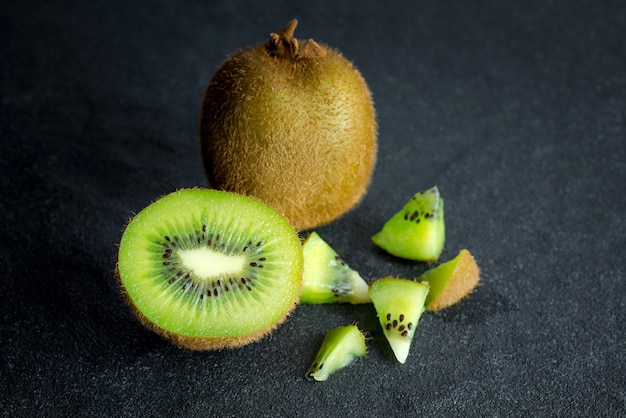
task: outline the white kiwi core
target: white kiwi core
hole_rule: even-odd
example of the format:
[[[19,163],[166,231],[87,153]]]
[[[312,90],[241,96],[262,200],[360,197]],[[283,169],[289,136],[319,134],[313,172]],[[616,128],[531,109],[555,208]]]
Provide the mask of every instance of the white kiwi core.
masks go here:
[[[206,247],[200,247],[193,249],[183,250],[179,252],[182,263],[188,268],[193,271],[194,276],[204,280],[221,275],[235,275],[243,271],[246,261],[245,255],[226,255],[212,250]]]

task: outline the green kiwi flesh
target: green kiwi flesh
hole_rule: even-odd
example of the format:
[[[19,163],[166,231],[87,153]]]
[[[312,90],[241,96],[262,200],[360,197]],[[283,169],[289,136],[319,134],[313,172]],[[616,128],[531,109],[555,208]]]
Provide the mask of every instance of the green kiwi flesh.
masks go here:
[[[336,328],[330,331],[326,334],[322,343],[314,360],[306,372],[306,377],[318,381],[326,381],[330,375],[340,369],[352,364],[355,360],[366,356],[366,348],[365,337],[355,324]]]
[[[145,326],[182,347],[203,350],[237,347],[259,339],[280,324],[295,307],[301,287],[302,253],[299,237],[289,222],[273,208],[243,195],[209,189],[182,189],[160,198],[134,216],[123,232],[118,251],[117,274],[124,294],[133,311]]]
[[[308,235],[303,244],[303,259],[304,265],[302,279],[303,285],[299,303],[314,304],[339,303],[348,302],[354,304],[367,303],[371,302],[368,291],[368,286],[357,271],[353,270],[337,253],[333,248],[314,231]]]
[[[430,262],[437,261],[443,249],[445,241],[444,202],[436,186],[428,190],[416,193],[404,206],[401,210],[392,216],[372,238],[374,243],[391,254],[406,259]]]
[[[430,290],[425,301],[426,308],[432,311],[436,311],[452,305],[458,302],[470,294],[478,284],[479,280],[479,268],[474,258],[467,249],[462,249],[456,257],[425,272],[415,280],[429,284]]]
[[[425,309],[424,305],[425,299],[429,291],[428,285],[420,282],[394,277],[388,277],[376,280],[369,285],[369,292],[385,336],[391,347],[397,360],[401,363],[405,363],[409,353],[412,340],[420,318]]]

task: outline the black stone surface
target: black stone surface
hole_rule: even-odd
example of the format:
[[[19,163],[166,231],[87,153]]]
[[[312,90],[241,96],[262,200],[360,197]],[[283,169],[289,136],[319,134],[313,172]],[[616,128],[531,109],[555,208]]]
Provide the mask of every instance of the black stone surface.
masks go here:
[[[622,1],[404,1],[400,2],[346,1],[286,2],[225,1],[119,1],[3,2],[0,6],[0,204],[1,314],[0,408],[5,416],[388,416],[626,416],[626,185],[626,4]],[[207,186],[198,153],[197,118],[204,89],[217,65],[232,51],[264,40],[294,17],[301,21],[295,35],[335,46],[357,65],[371,87],[378,111],[380,154],[369,193],[355,211],[317,230],[368,282],[385,275],[416,276],[429,266],[395,259],[374,247],[369,238],[415,192],[437,185],[446,200],[447,243],[441,260],[452,258],[462,248],[471,249],[482,269],[482,284],[469,299],[440,313],[423,315],[406,365],[395,362],[371,306],[301,306],[270,338],[235,351],[189,352],[172,346],[138,325],[120,297],[114,275],[116,246],[126,220],[158,196],[182,187]],[[320,383],[307,381],[303,375],[327,329],[354,322],[369,333],[369,356]]]

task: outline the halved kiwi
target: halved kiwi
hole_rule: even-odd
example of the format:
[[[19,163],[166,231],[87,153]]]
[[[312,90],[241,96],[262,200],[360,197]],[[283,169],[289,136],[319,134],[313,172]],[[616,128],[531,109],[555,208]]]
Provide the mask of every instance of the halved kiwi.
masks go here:
[[[126,300],[143,324],[181,347],[208,350],[241,346],[262,337],[283,321],[296,305],[301,288],[302,253],[299,237],[289,222],[274,209],[256,200],[234,193],[204,189],[183,189],[164,196],[140,211],[125,228],[119,246],[117,272]]]
[[[389,343],[399,363],[405,363],[408,356],[412,340],[421,315],[425,311],[424,302],[429,290],[428,285],[417,281],[392,277],[386,277],[374,281],[369,286],[369,292],[385,336]]]
[[[456,257],[425,272],[415,280],[429,284],[430,290],[425,301],[427,309],[434,311],[439,310],[452,305],[469,295],[478,284],[479,280],[479,268],[474,258],[467,249],[462,249]]]
[[[335,250],[314,231],[308,235],[303,244],[303,258],[304,262],[303,275],[303,287],[300,302],[310,304],[341,303],[348,302],[354,304],[367,303],[371,302],[368,292],[368,286],[358,272],[354,270],[339,256]]]
[[[359,358],[365,357],[366,353],[366,347],[365,338],[363,334],[356,325],[347,325],[330,330],[326,335],[319,349],[315,359],[306,372],[306,377],[315,379],[317,381],[326,381],[330,375],[340,369],[349,365]]]

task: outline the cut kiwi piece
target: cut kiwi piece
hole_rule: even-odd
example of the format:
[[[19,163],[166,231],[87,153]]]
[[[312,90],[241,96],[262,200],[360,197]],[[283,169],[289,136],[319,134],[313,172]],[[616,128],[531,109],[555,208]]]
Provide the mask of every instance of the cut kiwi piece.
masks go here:
[[[117,272],[123,292],[133,311],[145,326],[182,347],[206,350],[237,347],[259,339],[283,321],[296,305],[301,286],[302,254],[300,239],[290,223],[273,208],[243,195],[208,189],[183,189],[164,196],[140,211],[125,228],[119,246]]]
[[[366,347],[365,338],[363,334],[356,325],[348,325],[333,329],[326,334],[315,359],[306,372],[306,377],[318,381],[326,381],[330,375],[336,371],[353,363],[356,359],[366,357]]]
[[[416,193],[405,205],[402,209],[390,218],[383,226],[381,230],[371,238],[374,243],[391,254],[402,258],[420,261],[434,262],[438,259],[443,249],[445,241],[444,202],[436,186],[428,190]]]
[[[367,303],[371,302],[368,291],[368,286],[361,276],[346,263],[327,242],[322,239],[317,232],[311,232],[303,243],[303,258],[304,262],[303,275],[303,286],[300,303],[313,304],[339,303],[348,302],[354,304]]]
[[[474,258],[467,249],[462,249],[456,257],[440,265],[425,272],[417,278],[418,281],[426,283],[430,286],[430,290],[426,298],[425,303],[427,309],[433,311],[439,310],[454,304],[470,294],[474,288],[478,285],[480,272],[477,264]]]
[[[391,277],[387,277],[373,281],[369,286],[369,292],[378,316],[383,332],[391,347],[397,360],[404,364],[408,356],[411,344],[417,325],[422,314],[425,310],[424,303],[429,290],[428,285],[413,280]]]

